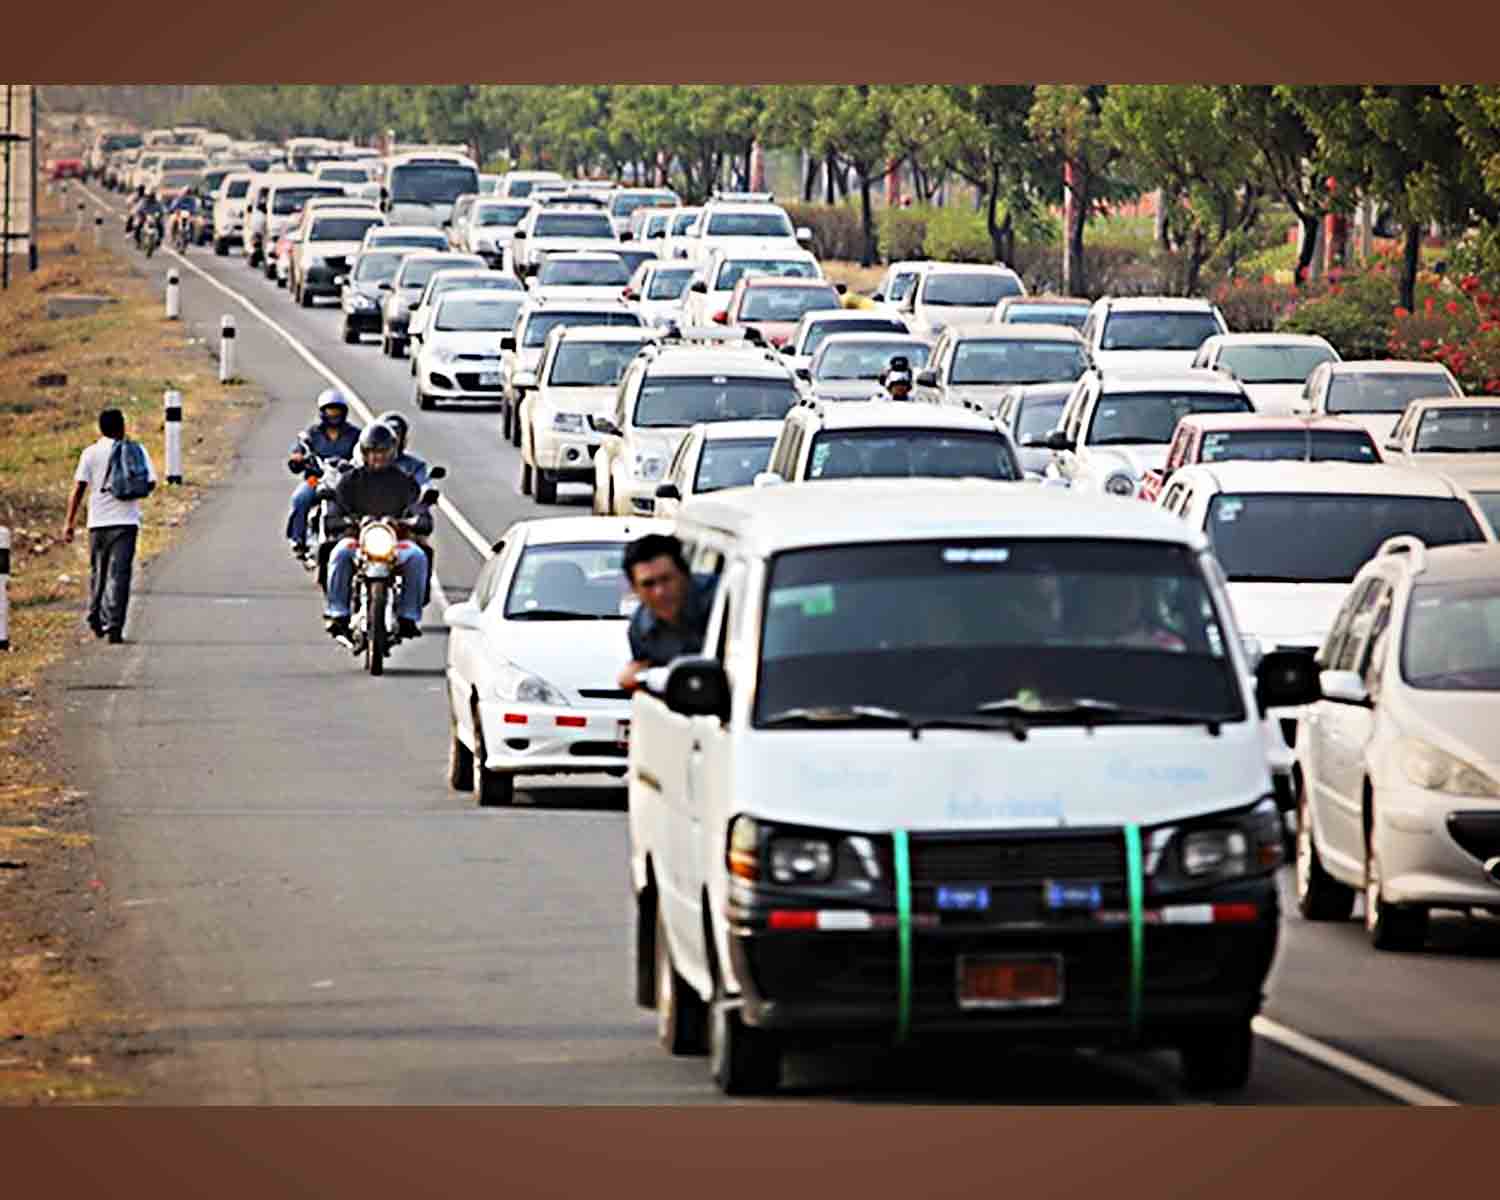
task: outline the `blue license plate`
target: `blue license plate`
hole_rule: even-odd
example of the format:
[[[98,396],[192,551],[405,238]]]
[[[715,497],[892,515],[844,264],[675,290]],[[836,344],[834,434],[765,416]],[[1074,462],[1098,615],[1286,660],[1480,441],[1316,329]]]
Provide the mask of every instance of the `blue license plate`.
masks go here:
[[[1049,882],[1044,887],[1045,900],[1049,908],[1054,910],[1067,909],[1077,909],[1098,910],[1102,904],[1102,887],[1098,884],[1068,884]]]
[[[936,898],[937,906],[940,910],[973,911],[987,910],[990,905],[990,891],[988,887],[938,887]]]

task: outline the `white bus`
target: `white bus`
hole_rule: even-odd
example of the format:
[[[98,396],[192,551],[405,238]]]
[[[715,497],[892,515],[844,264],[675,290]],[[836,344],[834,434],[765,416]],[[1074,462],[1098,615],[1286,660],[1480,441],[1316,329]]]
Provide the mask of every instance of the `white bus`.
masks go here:
[[[447,226],[455,202],[461,195],[478,193],[479,188],[477,163],[466,155],[449,151],[422,151],[388,156],[382,183],[382,207],[392,224]]]

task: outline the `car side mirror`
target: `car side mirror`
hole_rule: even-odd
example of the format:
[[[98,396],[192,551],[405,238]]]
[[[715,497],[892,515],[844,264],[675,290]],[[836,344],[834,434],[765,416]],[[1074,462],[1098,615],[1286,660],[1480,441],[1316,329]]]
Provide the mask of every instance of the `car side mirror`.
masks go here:
[[[938,379],[935,371],[931,370],[921,370],[915,377],[915,381],[917,385],[925,387],[934,388],[938,386]]]
[[[513,378],[513,386],[518,390],[534,389],[538,381],[536,372],[526,371],[520,371]]]
[[[752,482],[753,486],[759,488],[775,486],[786,482],[779,473],[772,471],[762,471],[755,475]]]
[[[634,240],[634,236],[630,231],[625,231],[620,236],[619,241],[624,242]]]
[[[512,239],[516,240],[526,239],[527,235],[526,231],[517,228],[512,235]]]
[[[1298,707],[1317,701],[1322,695],[1317,667],[1312,657],[1300,652],[1274,651],[1263,656],[1256,668],[1256,699],[1263,711],[1283,707]]]
[[[848,288],[846,284],[842,283],[835,283],[835,292],[840,296],[845,296],[848,292]]]
[[[700,280],[696,280],[689,285],[689,290],[695,293],[702,294],[706,294],[708,290],[706,282]]]
[[[795,368],[795,373],[798,378],[807,382],[811,382],[812,378],[811,370],[808,366]]]
[[[882,292],[877,291],[871,294],[871,300],[878,302],[883,302],[885,298]]]
[[[1323,671],[1318,678],[1322,697],[1332,701],[1358,706],[1369,707],[1372,701],[1362,679],[1358,672],[1343,670]]]
[[[437,488],[427,488],[422,494],[420,500],[421,504],[425,506],[430,506],[435,504],[439,501],[441,493]]]
[[[499,340],[499,346],[502,351],[514,351],[516,348],[516,338],[512,335],[504,335]]]
[[[447,475],[446,467],[439,465],[431,468],[428,473],[429,479],[438,480],[445,478]]]
[[[662,483],[656,488],[655,495],[657,499],[680,501],[682,498],[679,487],[674,483]]]
[[[796,240],[800,242],[809,242],[813,240],[813,231],[808,227],[803,226],[796,229],[795,234]]]
[[[670,664],[663,692],[663,699],[670,710],[685,716],[716,717],[726,722],[730,714],[730,689],[727,675],[719,662],[706,657],[682,657]]]
[[[1054,430],[1038,438],[1031,439],[1031,444],[1037,446],[1057,452],[1066,452],[1074,450],[1076,446],[1075,442],[1062,431]]]
[[[393,284],[388,281],[383,281],[378,286],[379,290],[383,292],[389,292],[393,290]]]
[[[477,631],[480,627],[481,612],[478,606],[471,601],[465,601],[450,605],[444,610],[443,617],[444,622],[449,628],[462,630]]]

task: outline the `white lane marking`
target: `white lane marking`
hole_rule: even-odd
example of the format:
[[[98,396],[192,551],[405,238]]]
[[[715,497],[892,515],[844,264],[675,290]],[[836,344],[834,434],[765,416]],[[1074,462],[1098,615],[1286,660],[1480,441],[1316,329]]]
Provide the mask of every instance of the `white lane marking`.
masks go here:
[[[1408,1105],[1444,1107],[1457,1106],[1459,1102],[1263,1016],[1256,1016],[1251,1023],[1253,1032],[1291,1052],[1328,1068]]]
[[[218,280],[175,250],[163,246],[161,250],[215,288],[238,302],[284,339],[293,350],[314,370],[347,396],[358,415],[368,423],[374,421],[376,415],[353,388],[319,359],[294,335],[246,296]],[[490,542],[483,537],[472,523],[444,496],[440,496],[438,506],[458,531],[484,560],[491,556]],[[97,205],[109,212],[109,207],[90,193],[84,192]]]

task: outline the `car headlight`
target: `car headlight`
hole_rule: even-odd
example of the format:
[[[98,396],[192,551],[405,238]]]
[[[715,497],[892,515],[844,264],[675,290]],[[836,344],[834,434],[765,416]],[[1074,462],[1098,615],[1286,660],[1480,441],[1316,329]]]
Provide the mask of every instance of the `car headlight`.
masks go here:
[[[458,360],[458,353],[454,350],[446,348],[440,348],[432,351],[432,355],[439,363],[446,364],[450,364]]]
[[[1284,859],[1281,812],[1273,797],[1267,796],[1249,808],[1150,830],[1146,838],[1144,869],[1153,891],[1158,893],[1197,887],[1212,883],[1268,873],[1280,867]]]
[[[874,839],[864,835],[848,835],[824,830],[775,827],[741,814],[732,821],[727,849],[727,863],[730,873],[738,879],[753,882],[769,882],[781,885],[826,884],[867,893],[886,875]]]
[[[1133,476],[1127,471],[1113,471],[1104,479],[1103,488],[1106,493],[1118,496],[1133,496],[1137,489],[1137,483]]]
[[[554,414],[552,421],[552,428],[557,431],[579,433],[583,432],[585,428],[585,419],[583,414],[571,412],[559,412]]]
[[[1423,789],[1461,796],[1500,796],[1500,785],[1474,766],[1430,744],[1415,738],[1406,738],[1397,748],[1407,779]]]
[[[383,562],[391,560],[395,555],[398,540],[393,530],[388,526],[380,524],[371,524],[360,534],[360,548],[363,554],[372,561]]]
[[[659,455],[639,452],[634,455],[632,465],[633,474],[638,478],[644,481],[654,481],[661,478],[665,470],[665,459]]]
[[[495,676],[491,690],[495,699],[553,706],[568,706],[568,700],[561,690],[542,679],[516,667],[507,666]]]
[[[368,296],[361,293],[356,292],[351,294],[350,301],[350,306],[355,309],[365,311],[374,310],[377,306],[376,302]]]

